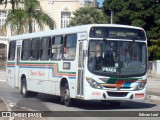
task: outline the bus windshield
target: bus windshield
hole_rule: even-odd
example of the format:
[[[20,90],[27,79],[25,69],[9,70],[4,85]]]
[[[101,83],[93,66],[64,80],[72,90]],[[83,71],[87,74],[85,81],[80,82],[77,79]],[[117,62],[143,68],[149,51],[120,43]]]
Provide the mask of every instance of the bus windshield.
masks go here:
[[[132,41],[116,41],[106,40],[108,41],[100,40],[90,40],[89,44],[88,63],[88,69],[93,73],[98,75],[102,75],[111,76],[109,75],[116,76],[134,76],[145,74],[145,73],[147,69],[147,53],[146,44],[142,42],[134,42],[132,43]]]
[[[144,31],[140,29],[129,28],[115,27],[92,27],[90,31],[89,37],[90,36],[92,38],[104,38],[119,39],[127,39],[131,40],[129,39],[136,40],[141,40],[145,41],[146,39]]]

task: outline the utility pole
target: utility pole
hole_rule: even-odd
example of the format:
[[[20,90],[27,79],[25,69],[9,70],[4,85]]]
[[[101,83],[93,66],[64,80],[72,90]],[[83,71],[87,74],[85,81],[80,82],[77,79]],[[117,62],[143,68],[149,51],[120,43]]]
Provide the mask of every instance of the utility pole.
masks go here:
[[[111,10],[111,16],[110,23],[113,24],[113,20],[114,12],[115,11]]]

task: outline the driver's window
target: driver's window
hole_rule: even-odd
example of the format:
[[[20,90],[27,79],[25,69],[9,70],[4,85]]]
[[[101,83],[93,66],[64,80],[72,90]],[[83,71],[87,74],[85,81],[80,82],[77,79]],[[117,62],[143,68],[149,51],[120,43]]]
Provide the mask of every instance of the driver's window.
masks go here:
[[[100,70],[102,65],[102,61],[103,59],[102,55],[103,51],[102,53],[103,49],[103,45],[99,43],[101,42],[97,41],[92,41],[90,42],[89,51],[89,65],[91,69],[96,70]]]

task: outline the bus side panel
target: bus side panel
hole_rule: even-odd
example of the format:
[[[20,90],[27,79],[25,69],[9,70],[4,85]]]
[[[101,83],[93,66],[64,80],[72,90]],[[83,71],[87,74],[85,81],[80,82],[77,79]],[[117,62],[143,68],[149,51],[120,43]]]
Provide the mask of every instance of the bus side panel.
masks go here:
[[[44,82],[48,81],[48,65],[45,63],[30,61],[32,62],[29,62],[28,66],[29,68],[28,73],[29,77],[28,84],[29,88],[27,88],[31,91],[39,92],[44,93]]]
[[[55,95],[55,82],[52,78],[52,80],[46,81],[44,83],[44,93]]]
[[[55,95],[55,84],[56,78],[53,77],[55,72],[56,68],[55,64],[48,63],[47,68],[46,74],[47,78],[48,79],[44,81],[44,93]]]
[[[10,86],[15,87],[15,82],[14,78],[15,72],[15,62],[7,62],[6,75],[7,82]]]
[[[57,62],[53,61],[55,62],[52,61],[49,65],[48,76],[49,79],[48,82],[45,82],[44,89],[45,93],[53,94],[54,95],[58,95],[59,97],[60,94],[60,90],[59,88],[60,84],[59,86],[61,78],[59,74],[60,69],[59,68],[59,63],[62,61],[55,61]]]
[[[76,97],[76,93],[77,85],[76,79],[77,63],[77,58],[74,59],[76,60],[70,61],[61,61],[58,66],[59,74],[58,76],[57,74],[57,78],[60,77],[58,78],[60,79],[56,79],[56,95],[60,95],[60,83],[62,79],[63,78],[67,80],[69,87],[70,92],[70,96],[71,98],[75,98]],[[65,67],[67,66],[68,68]]]

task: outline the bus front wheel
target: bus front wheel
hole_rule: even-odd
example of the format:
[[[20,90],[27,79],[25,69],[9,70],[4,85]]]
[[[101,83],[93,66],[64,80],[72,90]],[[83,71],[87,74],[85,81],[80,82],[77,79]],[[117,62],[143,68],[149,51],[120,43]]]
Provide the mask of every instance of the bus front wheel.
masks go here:
[[[71,106],[73,102],[73,100],[74,99],[70,98],[70,94],[69,87],[68,83],[64,83],[66,84],[62,87],[62,103],[63,101],[66,106]]]

